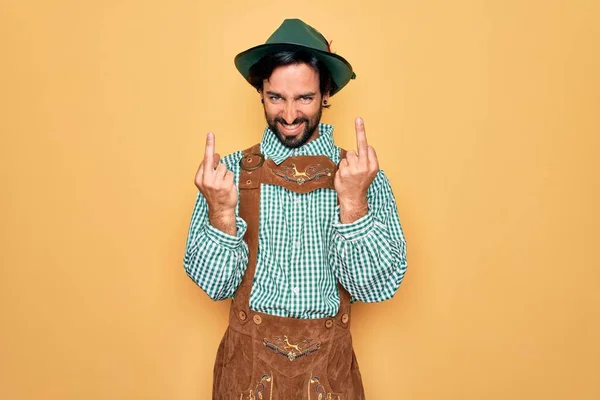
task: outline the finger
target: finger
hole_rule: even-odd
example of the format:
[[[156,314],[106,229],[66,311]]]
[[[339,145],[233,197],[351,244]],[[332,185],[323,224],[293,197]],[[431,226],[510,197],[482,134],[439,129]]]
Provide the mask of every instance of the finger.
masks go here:
[[[339,172],[345,169],[348,168],[348,162],[346,158],[342,158],[338,164],[336,173],[336,177],[341,173]]]
[[[355,151],[351,150],[348,150],[346,154],[346,159],[345,159],[348,165],[349,165],[353,164],[357,162],[359,157]]]
[[[379,170],[378,158],[377,157],[375,149],[371,146],[368,146],[369,165],[372,170]]]
[[[225,176],[228,170],[225,164],[219,163],[215,171],[215,179],[224,179]]]
[[[198,188],[202,187],[203,185],[203,181],[204,165],[205,164],[201,163],[196,175],[195,179],[195,183]]]
[[[214,162],[213,169],[216,169],[220,161],[220,157],[219,153],[214,153]]]
[[[215,166],[214,160],[215,138],[213,133],[211,132],[207,133],[206,141],[204,157],[204,167],[206,171],[213,168],[214,164]]]
[[[234,176],[233,172],[228,170],[225,175],[224,179],[224,183],[228,185],[232,185],[234,181]]]
[[[368,152],[367,148],[368,146],[364,124],[363,118],[358,117],[355,121],[355,125],[357,145],[358,155],[360,158],[368,156]]]

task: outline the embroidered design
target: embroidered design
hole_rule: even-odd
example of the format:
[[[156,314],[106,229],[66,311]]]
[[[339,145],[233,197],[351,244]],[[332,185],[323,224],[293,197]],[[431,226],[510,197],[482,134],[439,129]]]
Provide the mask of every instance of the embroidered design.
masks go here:
[[[316,375],[309,380],[308,387],[308,400],[311,400],[311,393],[317,394],[317,400],[340,400],[340,396],[332,394],[331,392],[327,393],[324,386],[320,382],[319,378]]]
[[[312,339],[308,339],[296,344],[291,343],[286,335],[282,337],[274,336],[272,341],[264,337],[263,342],[264,346],[272,350],[276,353],[287,357],[290,361],[294,361],[296,359],[310,354],[317,351],[320,347],[322,343],[317,343],[311,344]]]
[[[283,166],[278,170],[274,170],[275,174],[280,177],[287,181],[294,182],[300,185],[313,180],[320,178],[324,176],[331,176],[332,172],[330,169],[323,167],[319,164],[313,165],[306,168],[305,171],[299,172],[294,162],[293,164],[292,162],[291,167]]]
[[[250,389],[248,392],[247,397],[244,397],[244,393],[240,394],[240,400],[266,400],[264,396],[266,395],[265,390],[267,390],[267,386],[265,386],[266,383],[270,383],[268,388],[269,400],[272,400],[273,386],[274,380],[272,375],[264,374],[254,389]]]

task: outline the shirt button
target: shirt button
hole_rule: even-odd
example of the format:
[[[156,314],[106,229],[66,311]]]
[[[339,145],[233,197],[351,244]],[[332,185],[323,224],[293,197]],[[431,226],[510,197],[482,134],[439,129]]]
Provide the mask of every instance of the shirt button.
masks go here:
[[[297,198],[295,201],[297,205],[300,205],[302,201],[300,198]]]
[[[262,323],[262,319],[260,315],[254,315],[253,320],[255,324],[260,325]]]
[[[299,241],[298,241],[297,242],[296,241],[294,245],[298,250],[301,246],[301,242]]]
[[[293,289],[292,287],[292,292],[296,295],[300,294],[299,293],[299,289],[298,287],[294,287]]]
[[[333,321],[331,319],[327,319],[325,323],[325,327],[328,329],[332,327],[333,325]]]

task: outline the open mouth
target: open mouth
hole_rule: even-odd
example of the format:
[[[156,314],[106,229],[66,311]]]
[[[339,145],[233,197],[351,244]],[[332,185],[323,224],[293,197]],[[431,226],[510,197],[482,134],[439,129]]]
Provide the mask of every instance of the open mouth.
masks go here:
[[[295,123],[290,125],[279,122],[278,122],[280,129],[280,131],[286,135],[295,135],[301,132],[303,128],[304,122]]]

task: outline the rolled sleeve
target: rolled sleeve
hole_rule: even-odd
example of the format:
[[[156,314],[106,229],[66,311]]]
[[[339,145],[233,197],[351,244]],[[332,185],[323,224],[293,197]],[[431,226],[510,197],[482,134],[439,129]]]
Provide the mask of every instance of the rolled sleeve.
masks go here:
[[[219,230],[211,225],[207,223],[206,230],[206,236],[217,244],[226,248],[230,250],[236,250],[241,244],[245,233],[247,228],[246,222],[240,217],[236,217],[236,235],[234,236]]]
[[[204,198],[199,193],[190,226],[184,259],[184,268],[189,277],[214,300],[222,300],[233,296],[240,282],[247,267],[248,257],[248,248],[243,239],[247,226],[246,222],[236,215],[236,235],[230,235],[221,231],[210,225],[208,218],[208,209]]]
[[[366,215],[351,223],[346,224],[340,223],[340,207],[337,206],[333,225],[334,229],[343,239],[351,241],[354,240],[359,240],[365,238],[374,228],[374,219],[372,213],[369,211]]]
[[[365,216],[350,224],[341,224],[339,218],[339,206],[333,225],[333,231],[330,255],[330,264],[337,278],[351,295],[353,299],[363,302],[377,302],[386,300],[393,297],[402,281],[406,270],[406,245],[399,218],[395,200],[388,181],[381,170],[369,190],[368,197],[369,211]]]

